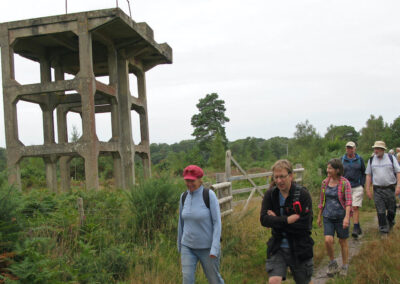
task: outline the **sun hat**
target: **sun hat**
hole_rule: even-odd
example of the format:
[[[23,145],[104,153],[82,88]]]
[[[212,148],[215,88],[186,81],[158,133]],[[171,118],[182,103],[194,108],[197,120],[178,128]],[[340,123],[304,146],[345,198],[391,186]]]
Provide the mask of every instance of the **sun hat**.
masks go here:
[[[183,172],[183,178],[186,180],[195,180],[201,178],[202,176],[203,178],[204,172],[199,166],[195,165],[190,165],[186,167]]]
[[[350,141],[346,143],[346,147],[351,147],[352,148],[356,147],[356,144],[354,142]]]
[[[384,141],[375,141],[374,146],[373,144],[372,148],[381,148],[386,150],[386,148],[387,150],[386,145]]]

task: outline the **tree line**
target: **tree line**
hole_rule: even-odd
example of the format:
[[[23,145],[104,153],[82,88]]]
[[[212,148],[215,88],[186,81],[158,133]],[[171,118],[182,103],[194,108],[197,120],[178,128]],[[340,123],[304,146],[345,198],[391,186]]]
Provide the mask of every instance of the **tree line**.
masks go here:
[[[225,114],[225,102],[219,98],[217,93],[211,93],[200,99],[197,105],[198,112],[192,116],[191,123],[194,129],[192,134],[194,138],[171,144],[163,143],[151,143],[150,148],[153,173],[157,175],[165,174],[180,175],[184,167],[190,164],[196,164],[214,171],[224,171],[225,152],[228,148],[243,167],[250,168],[269,168],[275,160],[288,157],[293,163],[301,163],[305,166],[324,169],[329,158],[341,156],[344,152],[344,146],[347,141],[354,141],[357,145],[358,152],[367,157],[372,151],[371,147],[376,140],[383,140],[389,148],[395,148],[400,146],[400,116],[390,123],[384,121],[383,117],[371,115],[367,120],[364,127],[358,131],[351,125],[330,125],[323,136],[318,133],[310,121],[299,122],[295,127],[293,137],[273,137],[268,139],[249,137],[228,142],[225,131],[225,124],[229,122],[229,118]],[[45,186],[45,169],[44,162],[39,158],[27,158],[21,162],[21,172],[23,180],[25,186],[41,185]],[[99,161],[99,168],[100,178],[104,180],[112,178],[113,174],[113,162],[111,156],[100,156]],[[73,159],[71,163],[71,178],[75,180],[84,180],[84,160],[78,157]],[[5,149],[0,148],[0,171],[4,172],[6,167]],[[142,166],[138,157],[135,164],[137,175],[141,174]],[[74,127],[70,141],[77,141],[80,135]]]

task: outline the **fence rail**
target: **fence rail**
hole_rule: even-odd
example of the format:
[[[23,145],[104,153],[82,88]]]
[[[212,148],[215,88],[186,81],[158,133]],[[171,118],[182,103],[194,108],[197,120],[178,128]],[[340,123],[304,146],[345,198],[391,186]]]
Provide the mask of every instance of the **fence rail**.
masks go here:
[[[231,208],[229,208],[230,214],[233,212],[233,207],[246,201],[246,203],[241,211],[246,211],[250,200],[251,200],[257,191],[263,197],[263,190],[268,189],[270,185],[268,177],[272,177],[272,172],[268,172],[256,173],[248,174],[232,156],[230,150],[226,151],[225,168],[225,173],[217,173],[216,176],[217,184],[213,185],[212,188],[218,188],[218,184],[225,184],[230,183],[230,188],[229,193],[232,198],[229,201]],[[232,190],[232,182],[243,180],[248,180],[253,187],[249,187]],[[296,175],[295,178],[295,182],[302,183],[303,177],[304,169],[299,163],[293,171]],[[233,195],[247,193],[250,192],[250,194],[247,200],[243,200],[233,201]],[[242,174],[242,175],[231,176],[231,170],[232,162]],[[262,185],[257,185],[252,179],[259,178],[263,178],[264,176],[266,179],[266,184]],[[228,195],[224,195],[224,196],[220,198],[224,198]],[[221,211],[222,213],[222,206]]]
[[[221,182],[223,183],[218,183],[211,186],[211,190],[212,188],[216,193],[219,202],[221,214],[222,217],[233,213],[233,205],[232,203],[233,199],[232,190],[232,186],[231,182]]]

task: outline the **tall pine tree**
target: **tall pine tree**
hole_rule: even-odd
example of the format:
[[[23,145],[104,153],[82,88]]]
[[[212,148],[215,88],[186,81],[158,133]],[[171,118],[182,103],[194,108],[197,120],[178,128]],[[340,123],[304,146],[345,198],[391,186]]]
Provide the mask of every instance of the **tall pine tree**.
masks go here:
[[[195,128],[192,134],[197,139],[195,140],[199,143],[199,147],[202,152],[209,152],[211,149],[211,145],[217,133],[221,136],[222,142],[226,149],[227,141],[224,124],[230,120],[225,115],[226,109],[224,105],[225,104],[224,100],[220,100],[217,93],[210,93],[212,94],[207,94],[205,98],[199,100],[199,103],[196,105],[199,111],[199,113],[192,116],[191,125]]]

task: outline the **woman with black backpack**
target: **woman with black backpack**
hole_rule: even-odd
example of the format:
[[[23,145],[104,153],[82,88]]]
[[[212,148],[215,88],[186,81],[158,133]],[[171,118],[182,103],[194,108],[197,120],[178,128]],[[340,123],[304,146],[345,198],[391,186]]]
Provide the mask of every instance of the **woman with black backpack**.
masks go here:
[[[219,272],[220,252],[221,222],[221,217],[219,203],[215,193],[211,190],[204,188],[202,184],[203,170],[199,167],[195,165],[190,165],[183,170],[183,176],[188,190],[181,195],[180,202],[178,232],[178,250],[181,255],[181,259],[183,278],[183,284],[191,284],[195,283],[195,273],[197,264],[200,260],[204,272],[209,282],[213,284],[223,284],[224,282]]]

